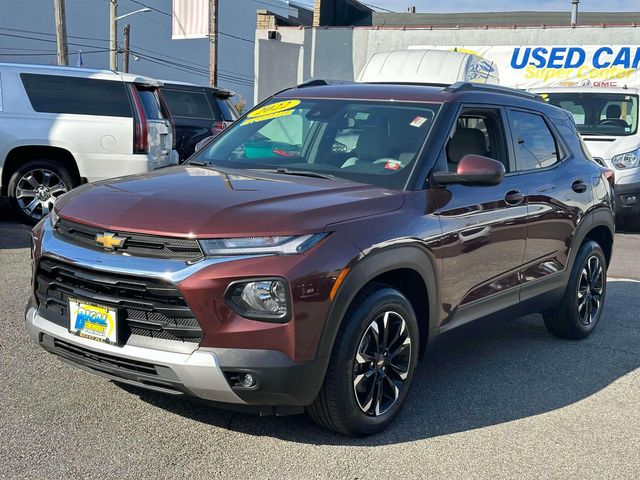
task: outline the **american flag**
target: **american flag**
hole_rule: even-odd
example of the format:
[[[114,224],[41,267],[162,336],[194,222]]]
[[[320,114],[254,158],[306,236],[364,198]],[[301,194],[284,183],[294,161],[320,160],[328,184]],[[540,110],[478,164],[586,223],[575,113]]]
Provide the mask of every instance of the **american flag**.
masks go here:
[[[172,39],[181,39],[204,38],[208,37],[209,31],[209,0],[173,0],[172,33]]]

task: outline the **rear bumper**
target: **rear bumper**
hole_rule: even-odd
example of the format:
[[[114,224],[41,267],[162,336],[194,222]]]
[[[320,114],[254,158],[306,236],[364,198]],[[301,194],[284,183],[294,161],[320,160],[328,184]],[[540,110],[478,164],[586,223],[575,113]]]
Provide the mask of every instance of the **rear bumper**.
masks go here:
[[[616,214],[619,216],[640,215],[640,182],[633,183],[617,184],[615,186],[615,204]]]
[[[212,348],[197,348],[189,353],[161,350],[133,345],[113,346],[73,335],[66,329],[42,317],[32,305],[26,310],[26,326],[32,340],[50,353],[57,355],[60,359],[75,366],[110,379],[148,389],[173,394],[185,394],[218,403],[257,407],[270,407],[269,413],[280,413],[277,407],[302,407],[312,403],[321,385],[326,362],[320,360],[304,363],[294,363],[282,352],[266,350]],[[249,389],[231,385],[228,379],[241,372],[252,373],[258,380],[257,386]],[[285,413],[296,413],[289,409]]]

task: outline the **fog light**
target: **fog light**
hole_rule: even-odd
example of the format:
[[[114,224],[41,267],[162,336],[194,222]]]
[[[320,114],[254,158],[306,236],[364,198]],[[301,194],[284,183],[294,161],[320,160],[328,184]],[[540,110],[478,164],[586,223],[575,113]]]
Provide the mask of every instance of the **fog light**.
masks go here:
[[[228,305],[238,314],[247,318],[259,320],[274,321],[287,321],[289,316],[289,297],[287,283],[281,279],[262,279],[250,281],[233,283],[229,288],[226,296]]]
[[[238,381],[241,386],[245,388],[251,388],[257,385],[257,380],[252,374],[248,373],[242,373],[238,375]]]

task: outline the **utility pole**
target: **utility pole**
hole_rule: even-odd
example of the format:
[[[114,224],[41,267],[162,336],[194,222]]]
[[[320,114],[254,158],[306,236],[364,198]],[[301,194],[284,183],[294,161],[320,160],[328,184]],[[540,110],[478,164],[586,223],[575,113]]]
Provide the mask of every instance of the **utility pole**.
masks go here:
[[[57,65],[68,65],[68,47],[67,43],[66,20],[64,0],[54,0],[55,17],[56,27],[57,53]]]
[[[218,0],[209,0],[209,33],[210,49],[209,68],[210,86],[217,86],[218,54]]]
[[[130,24],[126,24],[124,28],[124,46],[123,67],[123,71],[128,74],[129,68],[130,44]]]
[[[577,25],[578,21],[578,4],[581,2],[578,0],[572,0],[571,22],[571,26],[574,27]]]
[[[110,8],[110,51],[110,69],[115,71],[117,68],[117,0],[109,0]]]

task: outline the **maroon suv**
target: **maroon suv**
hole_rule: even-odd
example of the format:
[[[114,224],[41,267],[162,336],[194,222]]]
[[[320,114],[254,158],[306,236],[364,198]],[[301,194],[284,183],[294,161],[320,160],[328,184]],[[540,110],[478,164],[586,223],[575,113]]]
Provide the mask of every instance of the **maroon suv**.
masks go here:
[[[318,80],[277,94],[244,116],[181,167],[85,185],[61,197],[52,213],[33,230],[33,292],[25,318],[33,340],[71,364],[118,381],[172,394],[186,394],[221,403],[252,406],[262,413],[288,414],[306,411],[322,426],[345,434],[364,435],[379,432],[391,422],[404,402],[419,358],[433,346],[438,335],[480,318],[495,315],[509,319],[540,311],[551,334],[575,340],[591,334],[602,315],[614,228],[611,187],[578,138],[571,114],[525,93],[504,88],[463,83],[446,87],[388,84],[328,84]]]

